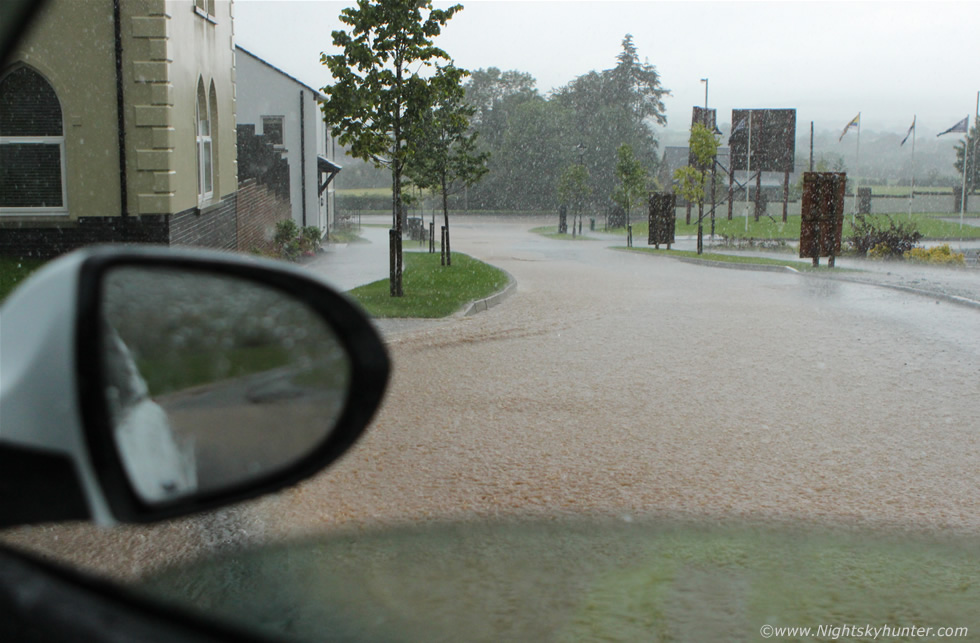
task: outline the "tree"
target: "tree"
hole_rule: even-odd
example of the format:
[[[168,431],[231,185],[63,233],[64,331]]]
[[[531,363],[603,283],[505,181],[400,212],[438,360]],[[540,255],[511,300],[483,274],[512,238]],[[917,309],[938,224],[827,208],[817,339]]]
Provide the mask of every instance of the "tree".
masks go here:
[[[590,177],[588,169],[582,163],[575,163],[567,166],[560,176],[557,187],[559,203],[565,206],[572,205],[573,214],[580,214],[585,201],[591,193],[589,183]],[[574,216],[572,226],[574,236],[575,224]]]
[[[539,96],[535,87],[537,81],[528,73],[514,70],[502,71],[494,66],[486,69],[479,69],[471,73],[465,87],[467,102],[473,106],[475,110],[472,120],[475,125],[482,124],[487,116],[505,99],[516,98],[519,103]]]
[[[678,189],[682,196],[689,201],[697,202],[699,207],[697,242],[697,252],[701,255],[703,248],[703,227],[705,188],[708,174],[718,150],[718,141],[712,131],[700,123],[696,123],[692,126],[689,142],[690,148],[695,160],[695,165],[688,165],[675,170],[674,179],[678,181]]]
[[[657,69],[648,63],[641,63],[631,35],[627,34],[623,39],[622,48],[614,68],[599,72],[593,71],[578,77],[566,86],[555,92],[554,99],[573,113],[576,127],[569,133],[589,149],[586,160],[599,194],[610,194],[616,185],[615,167],[619,145],[628,143],[642,164],[650,168],[656,168],[658,161],[657,142],[652,129],[652,125],[666,125],[663,97],[670,93],[661,86]]]
[[[571,148],[563,143],[568,126],[568,119],[564,110],[553,102],[538,97],[522,102],[503,100],[492,113],[492,120],[501,126],[494,131],[488,131],[486,122],[478,128],[480,149],[491,152],[486,177],[470,191],[470,201],[484,208],[509,210],[550,209],[555,205],[556,177],[560,175],[568,159],[556,151]]]
[[[617,150],[616,176],[619,180],[619,184],[613,194],[613,200],[625,209],[627,216],[627,227],[630,223],[631,209],[636,202],[644,197],[647,191],[649,177],[647,169],[636,158],[630,145],[623,143]]]
[[[422,68],[431,68],[440,60],[450,61],[450,56],[431,41],[462,6],[457,4],[445,10],[433,9],[430,0],[359,0],[357,6],[341,10],[340,21],[349,26],[349,31],[332,31],[332,42],[344,52],[333,55],[321,54],[321,63],[329,68],[336,83],[321,90],[328,96],[322,107],[325,119],[342,145],[347,146],[352,156],[374,162],[376,166],[390,168],[392,176],[392,207],[394,232],[390,240],[393,259],[390,276],[391,296],[402,296],[402,177],[413,146],[407,114],[408,109],[420,111],[425,107],[418,102],[434,99],[434,93],[419,72]]]
[[[666,125],[665,106],[662,99],[671,93],[661,87],[659,75],[655,67],[646,62],[641,64],[631,34],[626,34],[622,42],[623,51],[617,57],[617,66],[609,72],[616,99],[621,100],[627,104],[635,125],[642,125],[649,119],[655,120],[658,125]]]
[[[477,133],[470,131],[470,120],[476,109],[465,102],[465,94],[461,81],[467,72],[452,65],[440,69],[428,86],[433,90],[433,100],[422,102],[432,107],[413,114],[412,134],[417,143],[413,150],[408,167],[408,173],[412,181],[422,188],[438,190],[441,194],[446,233],[444,253],[447,266],[451,265],[449,233],[448,200],[449,191],[458,185],[471,185],[486,173],[486,163],[490,152],[478,152],[476,148]]]
[[[554,202],[555,177],[560,171],[560,161],[555,158],[553,166],[540,156],[557,146],[557,127],[551,106],[535,91],[535,79],[522,71],[490,69],[473,71],[465,84],[466,101],[477,110],[470,121],[478,135],[478,150],[491,154],[487,163],[488,173],[480,182],[467,190],[467,202],[483,209],[524,209],[536,207],[551,207]]]

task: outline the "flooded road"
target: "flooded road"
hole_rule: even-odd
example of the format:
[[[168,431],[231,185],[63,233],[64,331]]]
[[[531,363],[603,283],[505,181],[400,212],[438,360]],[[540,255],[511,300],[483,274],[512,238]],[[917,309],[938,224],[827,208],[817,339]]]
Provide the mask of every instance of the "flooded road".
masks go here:
[[[670,514],[887,523],[911,527],[980,529],[980,313],[973,309],[895,291],[792,274],[710,268],[647,255],[609,250],[607,242],[559,242],[526,232],[531,224],[472,222],[464,219],[453,225],[453,248],[503,268],[517,278],[517,291],[502,304],[474,317],[390,325],[386,330],[395,370],[386,402],[365,438],[333,468],[297,487],[216,518],[192,519],[153,528],[127,528],[107,535],[85,527],[69,539],[64,529],[37,529],[22,538],[85,565],[123,576],[224,544],[272,540],[344,526],[480,516],[598,513],[618,515]]]
[[[793,275],[707,268],[662,258],[612,251],[603,243],[555,241],[524,232],[528,226],[463,223],[454,225],[454,247],[509,271],[518,280],[518,291],[500,306],[475,317],[420,325],[389,335],[396,371],[386,404],[365,440],[335,468],[287,495],[275,507],[276,523],[313,531],[347,521],[416,520],[439,516],[577,512],[632,513],[656,512],[847,519],[934,526],[980,527],[980,438],[976,430],[980,407],[980,317],[975,310],[883,289]]]

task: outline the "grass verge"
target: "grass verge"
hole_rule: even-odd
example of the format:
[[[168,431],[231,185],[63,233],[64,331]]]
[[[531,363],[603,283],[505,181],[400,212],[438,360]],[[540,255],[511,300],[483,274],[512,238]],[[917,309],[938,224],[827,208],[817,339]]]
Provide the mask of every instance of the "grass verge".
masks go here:
[[[338,189],[335,192],[338,197],[379,197],[390,196],[392,192],[391,187],[378,187],[376,188],[358,188]]]
[[[36,259],[22,259],[0,256],[0,302],[2,302],[17,285],[33,272],[44,264],[46,260]]]
[[[563,240],[579,241],[580,240],[593,240],[595,239],[584,234],[574,236],[570,233],[564,234],[557,232],[557,227],[553,225],[533,228],[529,231],[548,238]]]
[[[352,229],[335,229],[330,231],[329,242],[332,243],[365,243],[368,241],[357,234],[357,231]]]
[[[778,217],[774,218],[764,217],[757,222],[750,218],[746,229],[745,218],[715,218],[715,234],[732,238],[779,239],[798,241],[800,237],[800,216],[789,216],[785,223]],[[956,215],[939,215],[932,213],[912,213],[912,220],[923,235],[924,240],[938,240],[972,238],[980,238],[980,226],[963,225],[962,230],[958,222],[942,221],[937,216],[953,217]],[[676,225],[675,234],[679,236],[696,235],[697,231],[696,212],[692,217],[692,224],[687,224],[679,219]],[[648,234],[648,222],[643,221],[633,224],[633,239],[645,239]],[[845,216],[842,235],[845,240],[852,235],[850,216]],[[908,221],[908,215],[892,214],[891,218],[898,223]],[[710,221],[706,218],[703,223],[703,232],[706,238],[710,232]],[[869,219],[880,219],[887,222],[886,215],[869,215]],[[609,232],[625,235],[626,231],[622,229],[609,229]]]
[[[814,268],[811,262],[795,261],[780,259],[712,253],[704,253],[699,255],[694,251],[671,250],[642,247],[627,248],[622,246],[612,248],[617,250],[647,253],[671,257],[687,257],[702,260],[736,264],[757,265],[788,267],[802,271],[817,271],[832,270],[838,272],[844,270],[839,268],[832,269],[825,265]],[[822,262],[826,263],[826,257]]]
[[[460,253],[452,253],[452,266],[440,266],[440,255],[420,252],[404,252],[405,267],[403,274],[403,297],[390,297],[389,279],[383,279],[351,290],[347,293],[361,304],[370,315],[380,318],[438,318],[452,315],[469,302],[487,297],[503,289],[509,281],[507,274],[501,270]]]

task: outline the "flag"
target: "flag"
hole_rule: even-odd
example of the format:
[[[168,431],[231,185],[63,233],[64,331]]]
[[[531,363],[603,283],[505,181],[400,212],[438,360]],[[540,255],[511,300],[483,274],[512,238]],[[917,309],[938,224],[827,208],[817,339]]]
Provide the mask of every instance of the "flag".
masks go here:
[[[737,123],[731,131],[729,137],[729,144],[731,144],[732,138],[735,134],[744,129],[746,129],[749,120],[748,116]]]
[[[903,139],[900,144],[900,147],[903,146],[908,139],[909,137],[915,129],[916,120],[914,116],[913,121],[913,122],[908,131],[906,135]]]
[[[943,132],[937,135],[937,137],[950,133],[966,133],[968,130],[968,116],[963,119],[950,128]]]
[[[843,139],[844,135],[852,128],[859,127],[860,117],[860,111],[857,116],[854,117],[843,130],[839,138],[839,143]]]

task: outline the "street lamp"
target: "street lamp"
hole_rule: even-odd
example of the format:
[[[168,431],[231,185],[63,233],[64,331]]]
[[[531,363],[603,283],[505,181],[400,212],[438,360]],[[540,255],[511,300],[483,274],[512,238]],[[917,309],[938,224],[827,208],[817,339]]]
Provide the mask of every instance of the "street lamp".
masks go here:
[[[581,141],[576,147],[579,157],[579,165],[584,168],[584,155],[587,148]],[[577,208],[578,212],[577,211],[579,222],[579,236],[582,232],[582,226],[581,203],[579,203]],[[573,237],[574,235],[574,222],[573,220]],[[580,196],[578,200],[582,200]]]
[[[704,107],[706,111],[708,108],[708,83],[709,79],[707,78],[702,78],[699,80],[705,84],[705,98]]]

